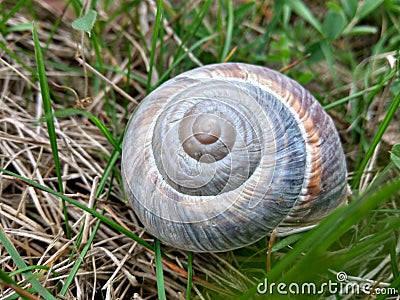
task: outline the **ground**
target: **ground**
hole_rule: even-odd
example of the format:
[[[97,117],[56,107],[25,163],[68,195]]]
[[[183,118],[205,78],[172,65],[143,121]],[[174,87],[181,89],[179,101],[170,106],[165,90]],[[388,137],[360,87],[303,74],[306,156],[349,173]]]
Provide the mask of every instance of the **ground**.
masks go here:
[[[169,2],[139,1],[68,1],[40,1],[21,0],[0,2],[0,241],[0,296],[10,300],[16,292],[28,299],[160,299],[165,289],[166,299],[257,299],[257,287],[268,273],[269,283],[311,282],[320,285],[329,281],[339,282],[339,274],[348,276],[348,282],[369,283],[389,293],[389,287],[399,289],[399,170],[395,165],[397,153],[394,147],[399,143],[399,100],[400,86],[398,78],[399,20],[400,3],[396,1],[302,1],[298,0],[272,1],[173,1]],[[187,292],[187,272],[191,254],[162,245],[164,278],[156,277],[155,255],[152,249],[153,239],[142,226],[125,196],[120,173],[120,145],[128,119],[139,102],[152,90],[171,77],[197,66],[221,61],[240,61],[277,69],[301,83],[321,102],[333,119],[339,131],[347,161],[349,175],[348,180],[352,193],[348,206],[334,214],[312,232],[276,239],[268,245],[268,238],[245,248],[218,254],[203,253],[194,255],[192,270],[194,274],[191,291]],[[332,293],[346,300],[347,294]]]

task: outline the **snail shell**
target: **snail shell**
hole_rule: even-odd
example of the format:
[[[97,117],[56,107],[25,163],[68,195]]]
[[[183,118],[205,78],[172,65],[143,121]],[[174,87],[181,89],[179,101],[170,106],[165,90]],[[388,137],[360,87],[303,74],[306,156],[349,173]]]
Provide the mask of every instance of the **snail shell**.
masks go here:
[[[347,191],[345,158],[338,135],[332,120],[310,93],[296,82],[275,71],[262,67],[239,63],[223,63],[198,68],[184,73],[166,82],[146,97],[133,114],[125,134],[122,156],[122,175],[127,193],[139,218],[149,232],[166,244],[182,249],[198,252],[214,252],[235,249],[255,242],[275,230],[278,235],[285,235],[308,229],[316,224],[338,206],[346,202]]]

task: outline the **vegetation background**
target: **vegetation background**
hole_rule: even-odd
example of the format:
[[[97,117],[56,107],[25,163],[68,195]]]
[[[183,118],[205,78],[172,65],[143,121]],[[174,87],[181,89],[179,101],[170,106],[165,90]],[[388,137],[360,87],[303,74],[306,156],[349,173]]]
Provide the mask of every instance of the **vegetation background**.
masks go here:
[[[256,286],[267,278],[269,283],[313,282],[318,285],[347,278],[348,283],[369,284],[374,295],[354,291],[333,292],[326,289],[320,295],[300,294],[292,297],[344,299],[397,298],[400,287],[399,264],[400,243],[399,194],[399,119],[400,84],[398,69],[400,38],[400,0],[335,0],[229,1],[223,0],[149,1],[7,0],[0,2],[0,292],[2,299],[165,299],[244,299],[289,297],[277,294],[259,295]],[[282,239],[276,239],[273,248],[268,251],[268,241],[264,240],[243,249],[219,254],[190,254],[155,243],[143,228],[125,199],[120,176],[120,148],[125,125],[134,108],[148,93],[170,77],[200,65],[225,61],[239,61],[280,69],[310,90],[332,116],[340,133],[348,162],[349,183],[353,193],[348,206],[338,210],[312,231]]]

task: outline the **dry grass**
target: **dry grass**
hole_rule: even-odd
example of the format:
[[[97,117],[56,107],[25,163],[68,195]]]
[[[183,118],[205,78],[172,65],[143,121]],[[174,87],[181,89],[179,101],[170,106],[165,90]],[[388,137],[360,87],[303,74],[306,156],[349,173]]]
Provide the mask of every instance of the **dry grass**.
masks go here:
[[[64,281],[79,258],[80,249],[73,248],[79,238],[82,246],[86,244],[97,220],[73,205],[67,205],[72,239],[66,239],[63,229],[64,223],[63,209],[59,199],[47,193],[29,186],[9,176],[1,175],[0,188],[0,226],[29,265],[47,265],[52,272],[39,272],[41,281],[49,290],[57,291],[56,282]],[[45,122],[37,122],[43,113],[41,94],[38,83],[23,66],[1,51],[0,56],[0,147],[1,151],[0,166],[56,190],[57,180]],[[56,119],[56,132],[65,194],[85,205],[105,211],[107,217],[115,220],[141,237],[144,232],[133,212],[124,200],[123,192],[115,181],[98,198],[94,197],[98,181],[102,177],[112,151],[112,147],[96,126],[87,117],[71,116]],[[95,299],[107,297],[115,299],[117,294],[120,299],[132,297],[135,293],[156,299],[155,276],[153,262],[153,255],[123,235],[106,226],[101,225],[70,290],[65,296],[69,299]],[[94,92],[92,85],[94,79],[89,68],[85,69],[74,57],[87,51],[80,47],[78,32],[73,32],[68,18],[64,17],[47,49],[46,58],[60,65],[45,65],[50,87],[55,99],[53,110],[78,107],[94,114],[105,124],[110,123],[110,116],[106,114],[105,101],[106,94],[115,92],[113,85],[125,86],[126,76],[112,72],[105,72],[103,77],[108,78],[104,89]],[[24,62],[30,69],[35,69],[33,42],[29,30],[6,35],[2,40],[12,52],[22,48],[26,53]],[[38,2],[35,10],[40,16],[38,33],[43,47],[50,36],[54,20],[62,12],[56,7]],[[125,97],[117,95],[113,122],[119,125],[116,134],[120,135],[126,122],[126,104],[131,112],[135,105]],[[167,293],[176,300],[185,288],[185,281],[172,271],[166,280]],[[132,49],[132,72],[137,76],[146,77],[145,71],[147,63],[140,47]],[[117,52],[105,53],[104,62],[124,71],[128,61]],[[0,244],[0,264],[5,272],[15,271],[16,266]],[[6,24],[10,26],[25,23],[29,24],[32,20],[21,10]],[[132,81],[130,93],[137,99],[143,98],[145,89],[143,85]],[[113,31],[119,31],[120,20],[114,20],[103,34],[105,38],[113,38]],[[126,31],[124,40],[133,40],[138,47],[138,37]],[[3,289],[0,293],[4,298],[11,293],[11,289]],[[17,281],[23,283],[23,277],[17,275]],[[84,53],[88,60],[92,53]]]

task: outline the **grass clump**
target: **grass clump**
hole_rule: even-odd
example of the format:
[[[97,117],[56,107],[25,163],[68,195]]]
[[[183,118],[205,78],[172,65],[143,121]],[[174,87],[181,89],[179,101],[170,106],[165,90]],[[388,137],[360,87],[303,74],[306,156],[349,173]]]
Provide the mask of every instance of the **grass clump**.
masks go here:
[[[7,299],[23,298],[132,299],[253,299],[286,296],[278,294],[264,295],[259,292],[263,283],[313,283],[318,287],[330,281],[338,283],[346,275],[347,283],[368,285],[377,298],[382,299],[400,289],[399,262],[400,243],[399,234],[399,119],[400,83],[398,78],[399,20],[400,3],[394,0],[336,1],[331,2],[299,0],[271,1],[99,1],[83,3],[79,1],[42,1],[20,0],[0,2],[0,265],[0,294]],[[285,70],[286,74],[306,86],[325,107],[333,118],[340,133],[347,158],[352,195],[349,205],[336,211],[311,232],[276,240],[267,258],[268,244],[264,240],[242,249],[220,254],[190,254],[155,243],[143,228],[125,199],[119,170],[120,148],[125,126],[132,111],[145,95],[172,76],[200,65],[225,61],[240,61]],[[334,295],[337,299],[363,298],[369,295],[326,290],[311,296],[318,298]],[[310,293],[291,295],[297,298],[310,297]],[[285,68],[301,58],[306,59],[291,68]]]

